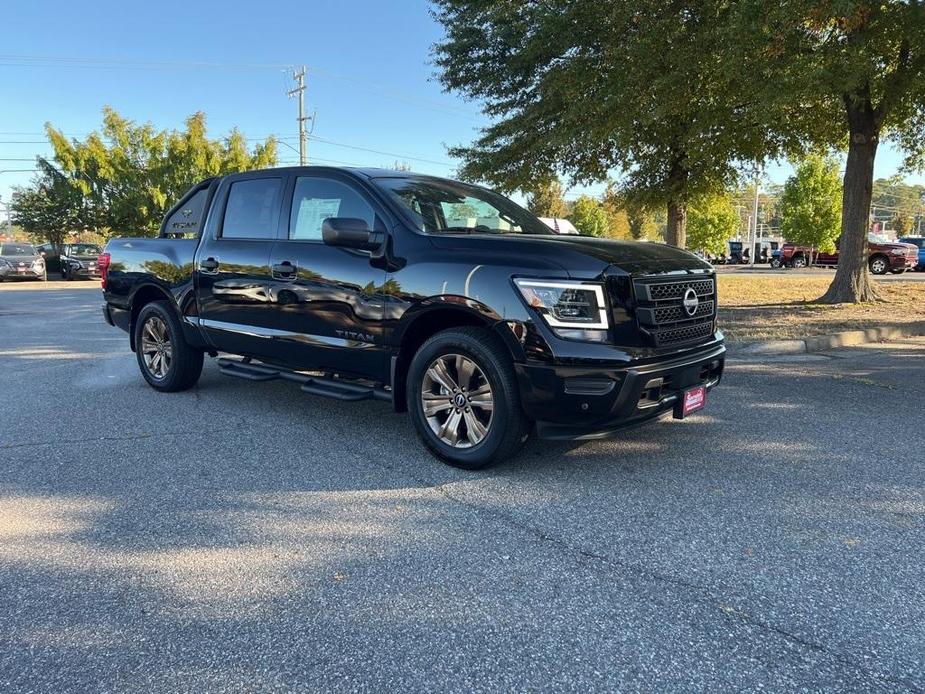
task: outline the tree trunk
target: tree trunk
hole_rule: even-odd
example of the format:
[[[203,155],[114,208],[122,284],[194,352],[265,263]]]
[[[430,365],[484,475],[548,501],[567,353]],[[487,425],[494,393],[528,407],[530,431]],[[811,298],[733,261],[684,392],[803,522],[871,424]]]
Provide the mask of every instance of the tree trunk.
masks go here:
[[[879,140],[879,131],[873,124],[868,122],[866,127],[856,129],[853,123],[843,184],[842,229],[839,241],[837,271],[829,288],[819,301],[823,303],[855,303],[878,300],[879,296],[868,272],[868,247],[867,240],[870,224],[870,212],[875,158]],[[849,122],[857,120],[857,114],[849,114]]]
[[[681,248],[686,248],[687,204],[677,200],[672,200],[668,205],[666,243]]]

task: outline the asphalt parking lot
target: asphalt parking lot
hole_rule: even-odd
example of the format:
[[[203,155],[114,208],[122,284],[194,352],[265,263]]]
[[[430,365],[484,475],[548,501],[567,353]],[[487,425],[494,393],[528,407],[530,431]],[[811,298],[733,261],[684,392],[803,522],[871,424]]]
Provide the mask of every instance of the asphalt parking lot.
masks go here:
[[[89,283],[60,289],[0,291],[0,691],[559,690],[807,690],[922,691],[925,680],[925,339],[780,359],[733,360],[703,415],[635,430],[616,440],[575,445],[531,442],[521,458],[484,472],[466,473],[440,465],[418,444],[408,420],[381,403],[354,404],[311,398],[285,382],[254,384],[222,377],[210,361],[196,390],[160,395],[143,384],[124,334],[101,322],[99,288]]]

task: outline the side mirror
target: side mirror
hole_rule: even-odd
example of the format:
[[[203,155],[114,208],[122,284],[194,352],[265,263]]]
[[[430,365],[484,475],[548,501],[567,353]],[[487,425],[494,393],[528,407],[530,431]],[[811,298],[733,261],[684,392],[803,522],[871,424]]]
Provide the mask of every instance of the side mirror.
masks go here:
[[[322,235],[323,241],[327,245],[366,250],[374,250],[380,247],[385,239],[384,233],[370,230],[366,221],[358,218],[332,217],[324,220],[322,224]]]

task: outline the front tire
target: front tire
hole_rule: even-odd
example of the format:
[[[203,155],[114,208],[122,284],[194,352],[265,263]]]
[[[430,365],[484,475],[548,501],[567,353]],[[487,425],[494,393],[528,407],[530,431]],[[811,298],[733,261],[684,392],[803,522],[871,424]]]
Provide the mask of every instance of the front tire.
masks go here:
[[[884,256],[876,256],[869,260],[869,268],[872,274],[877,275],[885,275],[889,269],[889,262]]]
[[[134,332],[137,362],[142,375],[151,387],[161,392],[174,392],[186,390],[195,385],[201,374],[204,356],[202,351],[193,348],[186,343],[179,320],[169,304],[163,300],[144,305],[135,321]]]
[[[435,455],[455,467],[472,470],[505,460],[516,454],[528,436],[530,424],[522,410],[516,376],[510,355],[497,337],[485,329],[473,327],[462,327],[439,332],[424,343],[412,359],[407,376],[407,405],[410,416],[420,438]]]
[[[807,262],[804,256],[800,255],[794,257],[791,263],[791,267],[795,269],[801,269],[807,267]]]

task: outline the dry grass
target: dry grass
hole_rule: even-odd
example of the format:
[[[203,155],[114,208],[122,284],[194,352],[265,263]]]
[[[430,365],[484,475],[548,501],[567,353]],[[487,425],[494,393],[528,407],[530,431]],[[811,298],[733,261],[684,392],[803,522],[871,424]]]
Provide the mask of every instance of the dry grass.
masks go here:
[[[883,301],[856,305],[826,305],[815,303],[831,283],[831,277],[803,276],[796,273],[771,277],[718,276],[719,326],[730,342],[795,338],[883,326],[898,326],[910,323],[925,323],[925,283],[896,281],[877,283]]]

